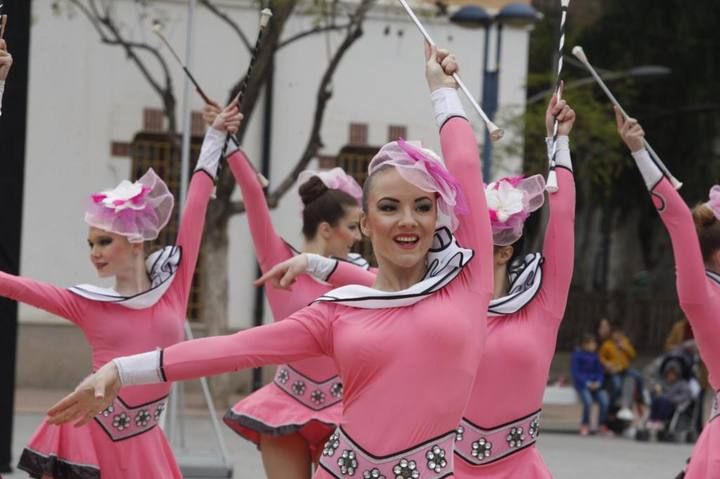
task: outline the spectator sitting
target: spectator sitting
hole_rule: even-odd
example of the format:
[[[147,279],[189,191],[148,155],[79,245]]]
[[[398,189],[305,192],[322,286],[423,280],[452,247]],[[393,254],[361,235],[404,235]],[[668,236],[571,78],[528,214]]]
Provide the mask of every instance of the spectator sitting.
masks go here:
[[[620,420],[631,421],[634,417],[631,408],[634,402],[634,391],[642,391],[643,385],[643,377],[640,372],[630,367],[631,363],[636,358],[636,351],[629,339],[618,324],[611,324],[608,319],[604,318],[599,322],[598,333],[601,340],[601,345],[598,353],[606,373],[610,392],[610,402],[615,405],[618,400],[620,409],[617,415]]]
[[[667,362],[662,373],[662,382],[656,385],[651,404],[650,418],[647,426],[649,430],[659,430],[664,428],[666,422],[670,421],[677,407],[682,404],[692,399],[692,393],[689,383],[682,375],[682,364],[677,360],[674,359]]]
[[[598,419],[598,424],[600,431],[607,434],[608,430],[606,423],[607,417],[608,399],[606,391],[602,389],[603,375],[603,368],[597,353],[597,343],[593,335],[584,334],[579,347],[573,353],[571,359],[571,371],[575,387],[583,404],[582,420],[580,430],[581,436],[587,436],[590,431],[590,410],[593,400],[597,403],[599,408]]]

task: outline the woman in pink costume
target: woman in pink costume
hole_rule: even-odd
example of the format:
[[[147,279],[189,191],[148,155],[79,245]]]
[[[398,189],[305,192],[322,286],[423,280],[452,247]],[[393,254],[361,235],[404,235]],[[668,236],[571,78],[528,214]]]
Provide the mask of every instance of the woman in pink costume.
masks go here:
[[[192,279],[198,255],[205,214],[225,136],[225,132],[209,129],[191,185],[176,244],[162,249],[145,258],[144,242],[155,239],[169,220],[173,210],[174,200],[166,185],[151,169],[135,183],[124,181],[115,189],[92,195],[85,216],[89,229],[90,258],[101,278],[116,278],[113,289],[86,285],[64,289],[26,278],[0,273],[0,295],[29,304],[71,321],[81,328],[92,349],[92,363],[95,370],[119,354],[131,354],[150,349],[169,346],[183,340],[185,314]],[[80,428],[43,422],[22,454],[18,467],[36,478],[75,479],[182,478],[174,457],[161,429],[157,427],[169,390],[169,384],[122,388],[116,399]],[[241,118],[235,106],[222,112],[213,127],[237,129]]]
[[[543,253],[530,254],[515,261],[521,251],[524,220],[543,205],[545,184],[542,176],[505,178],[486,186],[486,195],[493,231],[494,253],[494,295],[490,304],[485,352],[480,363],[470,401],[457,431],[455,442],[455,475],[459,478],[547,478],[552,477],[534,445],[537,437],[542,399],[570,286],[573,264],[575,192],[569,149],[569,135],[575,120],[575,113],[564,101],[558,102],[554,96],[546,112],[547,131],[550,137],[555,117],[559,122],[559,144],[556,158],[559,192],[550,195],[551,213],[546,232]],[[456,89],[444,88],[433,92],[436,119],[440,121],[463,113]],[[275,267],[274,274],[285,273],[284,281],[289,281],[295,272],[301,269],[297,260]],[[332,281],[348,277],[351,266],[340,264]],[[307,261],[312,270],[318,270],[321,259],[310,256]],[[552,140],[547,138],[549,152]],[[328,269],[333,265],[326,265],[321,269]]]
[[[317,458],[323,446],[338,424],[342,415],[342,386],[333,360],[328,357],[313,357],[278,366],[274,381],[235,404],[225,415],[225,423],[236,432],[260,447],[266,473],[269,479],[310,478],[312,457]],[[305,241],[302,251],[330,257],[347,258],[355,262],[365,261],[358,255],[351,254],[351,247],[361,239],[359,222],[361,213],[362,188],[339,167],[329,171],[301,173],[298,179],[300,196],[303,204],[303,233]],[[298,253],[278,235],[272,224],[264,193],[255,173],[244,153],[238,150],[227,159],[243,195],[251,234],[260,268],[264,274],[275,264],[294,256]],[[298,311],[331,289],[326,283],[304,276],[294,284],[292,292],[268,287],[266,292],[275,321],[279,321]],[[359,270],[352,279],[355,283],[371,285],[374,276]],[[334,268],[325,271],[322,280],[327,280]]]
[[[710,198],[708,202],[697,206],[691,211],[669,181],[654,162],[644,146],[644,131],[635,119],[625,120],[621,113],[615,110],[619,134],[630,150],[650,193],[653,202],[670,235],[676,268],[678,298],[682,309],[691,324],[700,354],[709,371],[709,382],[717,392],[720,370],[720,321],[717,314],[720,309],[720,186],[716,185],[710,190]],[[685,474],[685,479],[706,479],[720,477],[720,423],[717,418],[719,412],[717,395],[710,418],[696,444]]]
[[[569,149],[569,135],[575,120],[575,113],[566,103],[553,97],[547,109],[546,122],[548,136],[552,135],[554,118],[560,122],[556,166],[559,191],[549,194],[550,215],[546,230],[542,252],[521,256],[523,225],[529,214],[543,204],[544,182],[542,176],[506,178],[488,185],[486,192],[493,230],[494,248],[494,293],[489,309],[486,349],[478,370],[472,394],[457,432],[455,447],[457,478],[529,479],[550,478],[550,473],[535,446],[538,433],[542,399],[556,345],[557,334],[564,314],[573,270],[574,245],[575,188]],[[552,149],[552,138],[547,138],[548,152]]]
[[[326,444],[315,477],[324,479],[354,476],[363,478],[400,477],[431,479],[453,477],[453,444],[456,428],[467,403],[485,340],[485,323],[467,311],[486,311],[491,295],[492,239],[475,136],[467,119],[453,116],[445,121],[439,134],[451,176],[431,152],[400,140],[383,146],[370,164],[369,178],[365,185],[363,230],[371,238],[379,267],[374,287],[350,286],[331,291],[314,303],[279,322],[228,336],[190,341],[155,352],[121,358],[109,363],[50,411],[54,422],[87,421],[108,403],[122,384],[147,383],[187,379],[261,365],[324,355],[333,357],[344,385],[344,411],[339,427]],[[428,54],[428,79],[431,90],[454,85],[452,78],[444,73],[435,51]],[[454,238],[450,230],[459,224],[455,212],[465,213]],[[452,57],[443,56],[442,63],[449,69],[454,65]]]

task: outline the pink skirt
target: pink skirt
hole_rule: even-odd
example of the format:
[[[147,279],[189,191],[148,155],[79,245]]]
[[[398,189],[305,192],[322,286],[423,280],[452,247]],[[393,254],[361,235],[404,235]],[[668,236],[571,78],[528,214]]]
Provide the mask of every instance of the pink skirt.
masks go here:
[[[695,446],[685,475],[685,479],[706,479],[720,477],[720,418],[716,417],[706,424]]]
[[[182,479],[182,475],[176,463],[175,458],[162,430],[157,426],[136,436],[114,442],[101,426],[95,420],[84,426],[77,428],[71,424],[56,426],[44,421],[35,433],[21,455],[18,468],[26,472],[33,478],[40,478],[44,475],[59,479],[114,479],[145,478]]]
[[[320,410],[315,410],[307,406],[273,382],[256,391],[240,401],[229,410],[224,417],[224,423],[238,434],[259,446],[261,435],[278,436],[300,434],[308,443],[315,456],[317,451],[321,449],[340,421],[342,416],[342,406],[341,402]]]

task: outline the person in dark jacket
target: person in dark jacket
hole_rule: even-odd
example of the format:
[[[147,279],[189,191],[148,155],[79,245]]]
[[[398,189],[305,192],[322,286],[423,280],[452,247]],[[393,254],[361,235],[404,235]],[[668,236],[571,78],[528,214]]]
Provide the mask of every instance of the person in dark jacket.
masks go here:
[[[571,372],[576,390],[583,404],[582,420],[580,430],[581,436],[587,436],[590,432],[590,409],[594,400],[598,405],[599,410],[598,417],[598,424],[600,432],[608,435],[609,431],[606,425],[607,413],[609,399],[607,393],[602,387],[604,376],[604,370],[597,353],[597,343],[593,335],[584,334],[580,343],[580,347],[573,352],[571,359]]]

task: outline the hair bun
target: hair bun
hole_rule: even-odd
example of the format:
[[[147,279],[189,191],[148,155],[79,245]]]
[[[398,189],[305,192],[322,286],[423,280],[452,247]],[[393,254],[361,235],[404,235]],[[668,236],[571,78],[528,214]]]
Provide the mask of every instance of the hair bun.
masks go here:
[[[693,219],[697,227],[707,227],[712,225],[716,220],[715,216],[713,212],[709,207],[704,204],[699,204],[694,208],[692,209],[692,213]]]
[[[328,188],[318,176],[313,176],[300,186],[298,190],[299,194],[304,205],[308,205],[317,199],[330,189]]]

